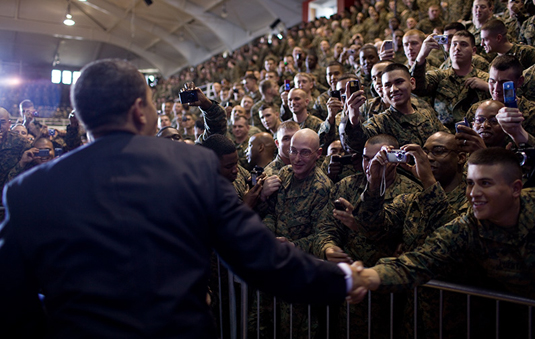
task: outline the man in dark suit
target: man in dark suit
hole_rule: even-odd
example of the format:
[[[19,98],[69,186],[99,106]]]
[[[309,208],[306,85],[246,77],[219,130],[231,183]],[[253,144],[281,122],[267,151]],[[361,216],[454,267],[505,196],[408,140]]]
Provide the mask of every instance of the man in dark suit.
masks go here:
[[[35,168],[11,182],[4,191],[7,218],[0,227],[0,328],[3,336],[64,338],[216,338],[206,299],[210,252],[214,249],[234,271],[252,285],[295,302],[316,302],[341,301],[358,284],[355,268],[318,261],[287,244],[280,244],[261,223],[256,214],[240,203],[230,183],[218,174],[219,160],[210,150],[153,137],[156,129],[157,113],[142,75],[128,62],[117,60],[101,60],[86,66],[70,94],[77,115],[95,141],[59,159]],[[44,311],[37,294],[44,294]]]

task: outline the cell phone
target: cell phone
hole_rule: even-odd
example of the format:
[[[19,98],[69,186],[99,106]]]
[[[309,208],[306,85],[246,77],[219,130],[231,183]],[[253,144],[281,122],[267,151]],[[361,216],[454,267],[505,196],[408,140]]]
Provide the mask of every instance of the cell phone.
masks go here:
[[[353,92],[354,93],[359,90],[360,90],[360,85],[359,80],[351,80],[349,83],[349,93],[346,95],[350,96]]]
[[[393,41],[391,40],[385,40],[383,43],[384,48],[385,52],[387,50],[393,50]]]
[[[458,133],[460,132],[458,128],[459,125],[463,125],[469,127],[470,127],[470,125],[466,117],[465,116],[464,121],[458,122],[455,124],[455,129],[457,134]]]
[[[434,37],[438,44],[440,44],[444,45],[448,43],[448,36],[446,35],[438,35]]]
[[[345,206],[341,201],[337,200],[336,201],[335,199],[334,204],[336,210],[344,211],[346,210]]]
[[[198,101],[198,94],[196,90],[191,90],[187,91],[184,91],[179,93],[180,100],[182,104],[186,103],[190,103]]]
[[[341,92],[338,90],[332,90],[331,93],[331,97],[338,98],[336,99],[341,100]]]
[[[333,162],[338,162],[342,164],[343,165],[347,165],[352,164],[352,154],[348,154],[350,155],[338,156],[333,156],[332,159]]]
[[[49,129],[48,131],[50,136],[54,136],[55,134],[55,129]]]
[[[36,111],[35,111],[32,113],[34,117],[39,117],[39,113]]]
[[[260,175],[264,172],[264,169],[261,167],[256,165],[251,172],[251,181],[253,186],[255,186],[257,184],[257,180]]]
[[[506,107],[516,108],[518,107],[516,97],[515,89],[513,81],[503,82],[503,89],[504,103]]]
[[[42,158],[46,157],[49,157],[50,155],[50,149],[39,149],[37,156]]]
[[[387,154],[387,158],[388,162],[397,163],[407,163],[408,161],[408,156],[405,151],[397,149],[398,150],[394,149],[395,150],[388,151]]]
[[[284,80],[284,90],[286,91],[290,91],[291,89],[291,85],[290,80]]]

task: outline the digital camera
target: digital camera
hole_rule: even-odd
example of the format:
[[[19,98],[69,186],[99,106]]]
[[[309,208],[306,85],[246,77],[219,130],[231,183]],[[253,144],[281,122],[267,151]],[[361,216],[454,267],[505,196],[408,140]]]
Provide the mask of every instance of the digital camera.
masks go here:
[[[184,91],[179,93],[180,100],[182,104],[186,103],[190,103],[198,101],[198,95],[196,90],[192,90],[188,91]]]
[[[387,156],[388,162],[397,163],[407,163],[408,161],[408,156],[405,151],[397,149],[398,150],[395,149],[387,152]]]
[[[434,37],[438,44],[440,44],[444,45],[448,43],[448,36],[446,35],[438,35]]]

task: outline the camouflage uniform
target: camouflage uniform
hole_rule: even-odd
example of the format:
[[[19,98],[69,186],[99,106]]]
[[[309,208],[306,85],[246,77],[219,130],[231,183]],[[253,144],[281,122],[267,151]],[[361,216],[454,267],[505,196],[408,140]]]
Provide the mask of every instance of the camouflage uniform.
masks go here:
[[[239,165],[238,166],[238,174],[236,179],[232,183],[238,195],[239,199],[243,201],[243,198],[248,191],[249,190],[249,186],[247,182],[248,181],[250,177],[250,173],[246,169]]]
[[[401,48],[397,51],[395,51],[394,57],[393,61],[396,63],[406,64],[408,61],[403,49],[404,48]]]
[[[250,93],[252,92],[247,93],[247,95],[248,95],[252,98],[254,103],[255,103],[261,100],[262,98],[262,96],[259,90],[255,90],[257,91]]]
[[[322,147],[325,155],[326,154],[328,146],[334,141],[339,139],[338,127],[340,123],[341,119],[341,111],[335,115],[335,126],[331,126],[327,119],[321,123],[318,133],[320,140],[320,147]]]
[[[533,16],[529,18],[522,24],[520,32],[520,42],[524,43],[526,45],[535,46],[535,16]]]
[[[364,104],[359,108],[361,120],[361,122],[364,122],[374,115],[383,112],[389,108],[389,105],[384,102],[380,97],[370,99],[366,100]],[[418,109],[422,108],[426,109],[431,110],[431,108],[425,100],[414,95],[411,95],[411,103]]]
[[[249,137],[246,137],[248,138],[241,143],[239,143],[239,144],[234,141],[238,155],[239,161],[239,165],[243,167],[249,171],[253,168],[250,165],[246,156],[246,150],[248,147]]]
[[[311,129],[316,132],[320,129],[322,122],[319,118],[313,115],[309,114],[308,115],[307,117],[303,122],[299,123],[300,128],[303,129],[307,128]],[[291,119],[287,120],[290,121],[294,121]]]
[[[524,78],[524,82],[520,89],[517,92],[517,96],[524,96],[526,99],[531,101],[535,101],[535,65],[534,65],[525,70],[524,70],[523,74]]]
[[[433,33],[434,28],[439,27],[443,27],[445,23],[440,17],[435,20],[431,21],[428,17],[418,22],[416,29],[417,29],[423,32],[427,35]]]
[[[272,175],[278,175],[281,168],[282,169],[286,165],[278,154],[277,153],[275,160],[274,160],[267,165],[266,165],[264,169],[264,174],[265,172],[267,177],[268,177]]]
[[[449,271],[454,266],[464,264],[482,268],[487,274],[487,278],[509,292],[533,299],[535,298],[535,242],[531,240],[535,235],[535,189],[523,189],[520,198],[520,210],[517,226],[510,228],[499,227],[486,220],[478,220],[471,211],[464,215],[439,228],[427,238],[424,244],[415,251],[405,253],[396,259],[389,258],[381,259],[373,269],[377,271],[381,280],[380,291],[398,291],[410,288],[423,284],[441,272]]]
[[[477,69],[488,73],[490,65],[490,63],[484,58],[478,54],[474,54],[472,58],[472,66]],[[440,65],[439,69],[443,70],[450,69],[452,68],[452,64],[450,56]]]
[[[439,131],[449,131],[438,119],[435,112],[432,109],[418,108],[413,104],[414,114],[404,114],[392,107],[380,114],[375,115],[365,122],[355,126],[347,124],[345,128],[345,132],[349,146],[355,150],[360,151],[362,150],[367,139],[375,135],[382,134],[389,134],[395,137],[401,145],[412,143],[422,146],[429,136]]]
[[[456,22],[459,20],[469,20],[471,16],[472,1],[454,0],[448,2],[448,6],[445,12],[443,8],[443,13],[447,19],[446,22]]]
[[[314,249],[316,256],[325,258],[325,249],[334,246],[338,246],[354,260],[362,260],[366,266],[372,265],[380,258],[390,256],[394,253],[396,244],[379,243],[368,240],[361,232],[354,231],[348,228],[332,216],[332,212],[334,208],[333,201],[342,197],[355,204],[366,186],[366,176],[362,173],[347,177],[335,185],[331,191],[331,197],[322,214],[316,243]],[[372,337],[387,337],[390,302],[390,295],[372,294]],[[367,329],[368,303],[362,303],[357,305],[350,305],[350,337],[354,338],[367,337]],[[394,182],[385,192],[385,201],[391,201],[400,194],[415,192],[421,190],[421,186],[399,172]],[[330,311],[337,314],[334,324],[338,324],[338,328],[346,328],[347,308],[344,304],[343,306],[331,307]],[[338,338],[343,337],[343,333],[331,333],[332,337]]]
[[[226,135],[227,131],[228,131],[226,113],[223,107],[220,106],[216,101],[212,100],[212,106],[205,111],[201,109],[202,114],[204,121],[205,130],[199,137],[196,141],[197,144],[201,144],[210,136],[214,134],[219,134]]]
[[[425,95],[431,93],[434,102],[433,106],[438,115],[440,121],[453,132],[455,131],[455,123],[462,120],[465,116],[467,111],[474,103],[490,97],[488,90],[483,91],[469,88],[465,86],[465,80],[474,76],[488,82],[489,74],[473,68],[471,72],[465,76],[461,77],[456,75],[453,69],[429,71],[425,74],[425,64],[420,66],[415,67],[413,76],[416,81],[416,88],[413,92],[418,95]]]
[[[514,43],[512,47],[509,51],[504,54],[511,55],[517,57],[521,63],[525,67],[523,68],[528,68],[535,64],[535,47],[531,46],[521,45]]]
[[[332,95],[331,88],[327,91],[322,93],[316,100],[313,106],[316,112],[316,116],[325,121],[328,115],[327,102]]]
[[[526,98],[517,96],[517,103],[519,110],[522,114],[525,120],[521,122],[522,126],[526,131],[529,134],[527,144],[530,146],[535,147],[535,104],[531,101],[527,100]],[[466,116],[469,121],[473,121],[477,108],[484,102],[482,101],[473,105],[468,111]]]
[[[269,213],[263,220],[267,227],[278,237],[285,237],[297,247],[306,252],[312,253],[312,248],[316,234],[317,224],[324,206],[328,203],[329,195],[332,183],[328,177],[317,167],[304,180],[299,180],[294,177],[291,166],[286,166],[278,173],[282,182],[278,192],[269,198]],[[294,304],[292,315],[294,337],[303,337],[307,331],[307,325],[308,313],[306,305]],[[279,329],[282,333],[281,337],[287,338],[289,333],[290,305],[281,301],[280,308],[281,325]],[[317,323],[312,319],[312,329],[317,328]]]
[[[255,103],[251,109],[251,114],[253,125],[254,126],[260,129],[261,131],[265,132],[269,132],[263,125],[260,118],[259,114],[259,110],[261,106],[267,104],[267,102],[263,99],[256,103]],[[276,107],[277,110],[281,110],[280,109],[282,105],[282,100],[279,96],[275,96],[272,103],[269,103]]]

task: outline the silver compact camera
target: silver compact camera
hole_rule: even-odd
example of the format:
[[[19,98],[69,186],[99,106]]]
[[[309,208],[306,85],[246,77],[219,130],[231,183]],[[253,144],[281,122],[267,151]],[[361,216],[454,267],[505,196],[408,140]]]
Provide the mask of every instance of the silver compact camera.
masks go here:
[[[438,44],[442,44],[443,45],[448,43],[448,36],[446,35],[438,35],[433,38],[437,41]]]
[[[387,156],[388,162],[395,163],[407,163],[408,161],[408,156],[405,151],[397,149],[398,150],[392,150],[387,152]]]

